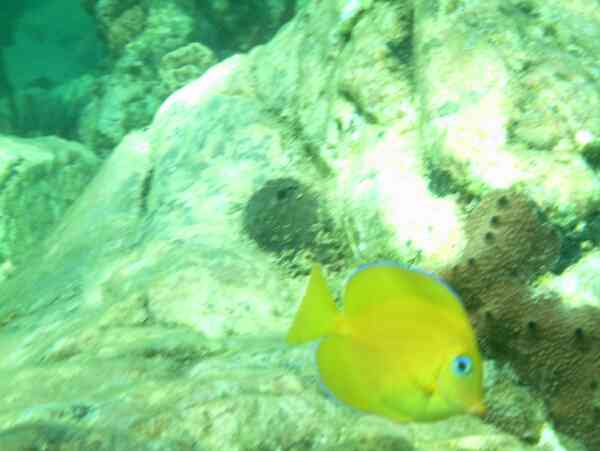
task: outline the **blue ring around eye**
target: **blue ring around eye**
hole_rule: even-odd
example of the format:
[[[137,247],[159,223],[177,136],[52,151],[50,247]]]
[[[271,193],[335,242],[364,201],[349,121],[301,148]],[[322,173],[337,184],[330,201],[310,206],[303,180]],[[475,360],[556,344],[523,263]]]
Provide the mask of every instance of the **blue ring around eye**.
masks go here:
[[[464,376],[470,374],[472,370],[473,364],[471,357],[464,355],[459,355],[454,359],[452,364],[454,373],[460,376]]]

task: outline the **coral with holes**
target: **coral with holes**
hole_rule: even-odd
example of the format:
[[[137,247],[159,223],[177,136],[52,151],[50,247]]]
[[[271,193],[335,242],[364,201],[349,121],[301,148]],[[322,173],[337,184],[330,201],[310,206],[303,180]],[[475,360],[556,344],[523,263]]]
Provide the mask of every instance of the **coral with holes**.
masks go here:
[[[513,190],[488,193],[466,219],[467,244],[462,260],[444,275],[463,298],[471,314],[485,356],[510,363],[521,379],[541,395],[559,431],[583,440],[590,449],[600,449],[600,429],[595,426],[600,423],[600,310],[593,307],[567,308],[558,297],[535,296],[527,283],[535,276],[549,269],[557,260],[560,248],[559,236],[543,222],[535,205],[525,195]]]
[[[525,194],[514,190],[499,190],[490,193],[482,198],[478,206],[466,218],[465,230],[467,238],[467,244],[462,256],[461,262],[452,268],[449,277],[460,291],[469,309],[473,310],[481,305],[481,295],[485,295],[486,289],[500,279],[516,279],[524,283],[545,272],[557,261],[560,251],[560,239],[556,231],[544,223],[536,206]]]
[[[490,357],[503,361],[509,361],[521,379],[542,395],[552,419],[559,431],[583,440],[590,450],[600,449],[600,429],[596,428],[600,421],[600,392],[598,386],[600,375],[600,310],[593,307],[566,308],[559,298],[547,297],[535,298],[527,287],[515,281],[504,279],[487,289],[485,303],[474,316],[477,331],[482,340],[483,352]]]

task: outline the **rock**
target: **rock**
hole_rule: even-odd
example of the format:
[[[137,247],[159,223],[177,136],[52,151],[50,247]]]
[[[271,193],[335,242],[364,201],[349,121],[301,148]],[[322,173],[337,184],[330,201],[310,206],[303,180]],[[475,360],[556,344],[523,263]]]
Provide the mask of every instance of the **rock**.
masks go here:
[[[116,2],[109,0],[98,1],[95,10],[101,33],[116,58],[109,72],[98,80],[96,89],[80,120],[79,133],[82,140],[99,154],[104,155],[108,154],[128,132],[148,125],[161,103],[173,91],[165,90],[158,73],[158,64],[163,56],[191,42],[194,28],[194,6],[183,2],[152,2],[144,7],[136,1]]]
[[[600,274],[600,250],[594,249],[569,268],[563,273],[557,276],[548,275],[541,280],[538,286],[539,292],[550,291],[555,292],[564,300],[565,304],[574,307],[588,305],[600,308],[600,279],[597,274]]]
[[[423,59],[418,76],[420,89],[418,95],[427,118],[422,136],[431,160],[476,196],[489,188],[507,188],[518,183],[535,200],[556,224],[572,227],[580,216],[591,213],[600,203],[600,178],[580,153],[578,137],[583,129],[595,136],[600,132],[596,119],[600,110],[588,106],[600,104],[593,99],[600,99],[597,76],[588,83],[585,73],[596,73],[596,43],[589,48],[583,42],[598,43],[600,38],[599,13],[585,1],[565,2],[561,1],[520,3],[495,0],[488,2],[474,2],[463,8],[449,7],[429,8],[429,2],[420,2],[416,9],[415,24]],[[558,15],[562,18],[559,24],[552,18]],[[482,23],[494,25],[481,28]]]
[[[489,273],[480,293],[496,316],[485,324],[485,308],[478,312],[477,325],[489,356],[512,362],[519,378],[532,386],[543,381],[543,394],[508,382],[491,391],[498,427],[465,415],[440,422],[397,424],[343,407],[320,393],[311,347],[288,348],[283,339],[307,280],[301,276],[324,248],[341,250],[325,267],[336,291],[359,260],[389,257],[428,268],[446,270],[469,253],[469,220],[479,232],[494,217],[494,202],[486,204],[484,219],[465,216],[473,201],[494,192],[493,182],[451,164],[459,155],[425,145],[436,137],[423,119],[420,64],[427,55],[412,27],[421,25],[423,2],[413,17],[412,2],[362,2],[347,16],[348,1],[310,1],[269,43],[224,60],[170,96],[159,108],[148,130],[127,134],[63,220],[18,271],[0,287],[0,363],[1,435],[17,438],[14,446],[47,447],[47,443],[88,443],[68,440],[86,431],[100,435],[94,446],[108,448],[116,436],[138,445],[224,450],[275,449],[363,450],[406,449],[540,450],[562,446],[548,430],[546,413],[559,420],[557,428],[596,444],[594,361],[585,357],[598,355],[590,333],[596,316],[564,314],[559,302],[538,306],[529,289],[530,277],[514,278],[509,270],[499,284]],[[98,129],[117,142],[128,128],[121,124],[141,104],[153,112],[156,66],[147,69],[137,55],[161,56],[186,44],[185,26],[173,36],[159,27],[146,37],[149,27],[124,47],[121,74],[99,100],[113,103],[100,108]],[[493,269],[500,268],[493,257],[509,256],[512,270],[523,264],[527,276],[538,275],[557,255],[554,246],[547,255],[536,241],[529,252],[495,253],[493,246],[478,247]],[[545,219],[518,199],[523,221],[532,226],[519,235],[517,214],[512,215],[502,248],[519,237],[544,236],[555,242]],[[579,218],[593,209],[594,193],[580,191],[580,211],[553,195],[537,203],[549,211],[556,201],[552,221],[569,228],[566,212]],[[170,9],[187,3],[151,2],[147,19],[187,23],[187,14],[177,15]],[[120,96],[138,75],[143,79],[129,111]],[[444,115],[462,114],[460,103],[443,105]],[[520,430],[509,421],[535,413]],[[521,180],[530,198],[538,180]],[[585,180],[593,182],[595,175],[583,160],[574,159],[586,168]],[[478,62],[495,62],[485,52],[474,56]],[[558,180],[568,176],[549,160]],[[486,102],[468,111],[476,119]],[[528,406],[507,409],[512,399]],[[427,87],[437,87],[428,71]],[[565,199],[574,201],[573,190],[566,190]],[[443,5],[460,13],[456,2]],[[490,173],[497,169],[475,160]]]
[[[99,161],[90,151],[78,143],[52,137],[25,139],[0,135],[0,263],[5,269],[4,274],[8,275],[25,262],[28,254],[47,237],[58,221],[62,219],[67,210],[84,189],[99,167]]]
[[[259,44],[267,42],[279,28],[293,16],[296,10],[296,0],[253,0],[242,3],[217,0],[201,2],[180,1],[172,2],[137,0],[116,1],[112,0],[100,0],[92,4],[86,1],[86,8],[94,13],[99,33],[111,53],[112,59],[106,62],[109,69],[97,80],[97,87],[80,119],[79,134],[82,140],[99,154],[106,156],[128,132],[148,126],[161,103],[177,89],[200,75],[214,63],[237,52],[244,52]]]

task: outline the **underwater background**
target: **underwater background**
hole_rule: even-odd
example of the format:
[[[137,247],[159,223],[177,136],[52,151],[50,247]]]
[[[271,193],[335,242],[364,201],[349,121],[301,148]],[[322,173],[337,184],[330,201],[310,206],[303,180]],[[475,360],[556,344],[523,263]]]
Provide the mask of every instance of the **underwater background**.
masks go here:
[[[600,450],[600,2],[592,0],[25,0],[0,3],[0,451],[45,450],[303,451],[456,450]],[[484,359],[485,416],[458,415],[436,422],[397,422],[351,409],[322,393],[312,345],[290,347],[285,340],[315,261],[320,263],[338,300],[348,277],[358,265],[379,260],[393,261],[439,275],[462,298]],[[415,365],[429,357],[415,352]]]

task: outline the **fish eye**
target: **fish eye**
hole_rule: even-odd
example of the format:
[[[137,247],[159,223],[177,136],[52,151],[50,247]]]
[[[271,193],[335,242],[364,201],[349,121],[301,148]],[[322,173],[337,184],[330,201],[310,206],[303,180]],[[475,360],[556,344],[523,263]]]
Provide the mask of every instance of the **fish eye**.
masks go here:
[[[460,376],[464,376],[469,374],[472,370],[473,364],[472,360],[469,356],[465,355],[459,355],[454,359],[452,364],[454,373]]]

